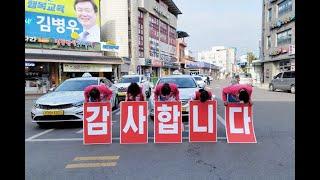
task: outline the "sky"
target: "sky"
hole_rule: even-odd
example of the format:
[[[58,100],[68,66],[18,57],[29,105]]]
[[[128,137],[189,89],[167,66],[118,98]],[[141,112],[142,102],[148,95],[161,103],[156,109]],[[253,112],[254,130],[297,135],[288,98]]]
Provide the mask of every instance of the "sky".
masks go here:
[[[196,58],[199,51],[210,50],[212,46],[218,46],[235,47],[237,50],[237,58],[251,51],[258,57],[259,53],[259,40],[261,39],[262,13],[262,0],[173,0],[182,13],[182,14],[178,16],[177,30],[186,31],[190,36],[184,39],[186,40],[189,50],[191,50]]]

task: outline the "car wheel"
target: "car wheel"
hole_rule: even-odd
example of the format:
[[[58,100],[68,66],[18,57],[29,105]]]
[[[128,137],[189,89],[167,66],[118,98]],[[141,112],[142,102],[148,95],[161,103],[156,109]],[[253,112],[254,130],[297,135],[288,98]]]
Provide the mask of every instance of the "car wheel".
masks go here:
[[[291,92],[291,93],[295,94],[295,85],[292,85],[290,90]]]
[[[275,90],[273,84],[270,84],[269,86],[269,90],[272,91],[274,91]]]

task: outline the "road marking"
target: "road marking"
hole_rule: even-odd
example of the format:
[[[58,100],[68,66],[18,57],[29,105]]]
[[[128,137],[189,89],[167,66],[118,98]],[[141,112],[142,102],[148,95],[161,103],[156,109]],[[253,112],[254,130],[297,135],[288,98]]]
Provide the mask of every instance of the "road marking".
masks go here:
[[[67,141],[83,141],[83,138],[62,138],[58,139],[33,139],[27,141],[29,142],[52,142]],[[226,137],[217,137],[218,140],[226,140]],[[115,137],[113,138],[111,139],[113,140],[120,140],[120,137]],[[187,140],[190,138],[188,137],[182,137],[183,140]],[[154,137],[148,137],[148,140],[154,140]]]
[[[115,113],[115,115],[119,115],[120,113],[120,111],[119,111]]]
[[[83,129],[80,130],[75,133],[81,134],[79,133],[83,133]]]
[[[97,160],[118,160],[120,156],[90,156],[88,157],[75,157],[74,161],[82,161]]]
[[[117,109],[111,112],[116,114],[120,112],[120,108],[118,109]]]
[[[55,129],[49,129],[47,130],[42,132],[30,137],[25,140],[26,141],[30,141],[40,136],[50,132],[54,130]]]
[[[225,120],[218,114],[217,113],[217,118],[225,127],[226,125],[225,124]]]
[[[111,167],[116,166],[117,163],[115,162],[109,162],[105,163],[84,163],[70,164],[66,164],[68,165],[64,168],[83,168],[98,167]]]

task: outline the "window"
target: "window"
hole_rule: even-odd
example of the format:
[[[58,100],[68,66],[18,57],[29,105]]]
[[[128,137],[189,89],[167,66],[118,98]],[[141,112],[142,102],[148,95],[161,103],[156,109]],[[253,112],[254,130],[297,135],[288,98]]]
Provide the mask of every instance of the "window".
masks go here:
[[[280,73],[273,78],[276,79],[281,78],[281,77],[283,73]]]
[[[169,44],[175,47],[176,47],[176,40],[177,36],[176,29],[170,26],[169,27]]]
[[[291,29],[278,33],[277,34],[277,39],[276,37],[277,41],[277,46],[291,43],[292,31]]]
[[[283,77],[284,78],[291,78],[291,72],[284,72]]]
[[[292,0],[286,0],[278,4],[278,15],[279,17],[288,12],[292,11]]]
[[[160,41],[164,42],[164,43],[168,44],[168,25],[162,21],[160,21]]]
[[[159,41],[158,43],[159,37],[159,19],[156,17],[150,14],[149,27],[150,45],[150,56],[153,57],[158,58],[160,57],[159,48]]]
[[[138,22],[138,43],[139,57],[142,58],[144,57],[144,22],[143,24],[144,19],[144,15],[142,11],[139,11]]]
[[[272,16],[272,8],[270,8],[269,10],[268,8],[268,13],[267,22],[271,22]]]
[[[267,49],[270,49],[271,47],[271,37],[269,35],[267,38],[267,42],[266,46],[267,44]]]
[[[281,72],[290,71],[291,67],[291,65],[290,60],[283,60],[285,61],[281,61],[279,64],[279,67]]]

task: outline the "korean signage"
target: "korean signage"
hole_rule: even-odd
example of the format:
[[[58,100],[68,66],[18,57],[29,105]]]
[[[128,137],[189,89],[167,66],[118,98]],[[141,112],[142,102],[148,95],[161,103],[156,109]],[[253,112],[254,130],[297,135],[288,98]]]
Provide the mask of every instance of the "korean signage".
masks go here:
[[[154,59],[152,59],[152,66],[155,67],[162,67],[162,61]]]
[[[199,101],[189,101],[190,105],[189,128],[189,142],[217,142],[217,102],[215,101],[208,101],[204,103],[203,103]]]
[[[164,102],[156,101],[155,104],[154,128],[154,142],[157,143],[182,143],[182,119],[181,106],[181,102]]]
[[[76,0],[25,0],[25,35],[32,37],[37,37],[59,39],[72,40],[76,40],[94,42],[100,42],[100,30],[99,13],[100,5],[99,0],[85,1],[79,2],[75,4]]]
[[[254,143],[258,142],[256,140],[253,123],[252,106],[245,105],[241,104],[231,103],[226,106],[225,112],[226,122],[226,131],[227,139],[228,143]]]
[[[84,103],[84,109],[83,130],[83,143],[86,144],[108,144],[112,143],[112,129],[111,114],[112,116],[111,106],[110,102],[91,102],[89,103]]]
[[[120,102],[121,111],[120,116],[120,144],[134,144],[138,143],[140,144],[144,144],[148,143],[148,105],[147,101],[136,101],[134,102],[130,101]]]
[[[101,51],[116,52],[120,51],[119,50],[119,46],[113,45],[114,44],[109,44],[105,42],[101,42],[100,45],[101,43]]]
[[[112,72],[112,67],[111,65],[101,64],[63,64],[63,72]]]

